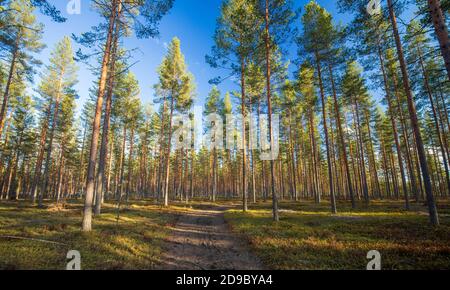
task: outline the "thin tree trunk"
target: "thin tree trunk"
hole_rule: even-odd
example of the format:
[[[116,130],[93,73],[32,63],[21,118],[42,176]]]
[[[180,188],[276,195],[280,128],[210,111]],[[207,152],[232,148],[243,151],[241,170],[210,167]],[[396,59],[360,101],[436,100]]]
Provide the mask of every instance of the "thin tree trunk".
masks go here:
[[[406,179],[403,165],[401,148],[398,136],[397,127],[394,115],[394,108],[392,102],[392,97],[390,91],[387,77],[385,69],[384,60],[383,56],[379,42],[378,43],[378,54],[380,62],[380,65],[383,76],[386,98],[388,102],[388,108],[392,127],[394,135],[394,139],[396,147],[397,154],[399,167],[401,175],[402,183],[402,187],[404,192],[405,200],[405,206],[408,211],[410,207],[409,200],[408,189],[406,183]]]
[[[443,140],[439,124],[436,107],[434,101],[429,83],[429,80],[427,72],[425,68],[423,60],[422,53],[419,47],[418,48],[419,58],[419,62],[422,70],[422,74],[424,78],[424,82],[425,86],[430,102],[431,107],[432,109],[434,122],[439,144],[442,154],[445,172],[446,176],[447,191],[450,195],[450,178],[448,162],[447,161],[446,150],[444,149]]]
[[[337,99],[335,83],[333,73],[332,66],[329,62],[328,67],[332,86],[335,112],[338,128],[338,132],[342,155],[343,156],[344,166],[346,173],[348,188],[351,201],[352,205],[352,209],[356,207],[356,205],[350,171],[347,153],[346,147],[346,143],[344,137],[344,133],[342,127],[340,112],[339,105]]]
[[[125,157],[126,141],[127,129],[125,124],[124,123],[121,151],[120,161],[119,168],[119,173],[117,185],[117,192],[116,194],[120,204],[123,194],[123,181],[125,162]]]
[[[336,206],[335,195],[333,185],[333,178],[331,160],[330,152],[330,148],[328,134],[328,128],[326,118],[327,114],[326,111],[326,107],[323,84],[322,79],[322,75],[319,55],[317,51],[315,54],[317,67],[320,91],[322,104],[323,124],[323,128],[325,136],[326,150],[327,160],[328,172],[329,186],[329,190],[331,202],[331,212],[336,215],[337,211]]]
[[[10,88],[12,83],[13,75],[15,71],[16,61],[17,58],[19,53],[19,47],[18,49],[20,38],[19,39],[20,33],[18,33],[16,37],[13,51],[12,56],[8,77],[6,84],[5,89],[3,96],[3,100],[1,109],[0,114],[0,138],[1,138],[4,125],[6,110],[7,112],[7,107],[8,105]]]
[[[215,147],[213,150],[213,186],[212,197],[212,201],[214,202],[216,201],[217,189],[217,152]]]
[[[357,136],[358,147],[360,158],[361,178],[363,194],[365,202],[367,205],[369,202],[368,187],[366,174],[364,153],[363,142],[362,138],[363,138],[361,131],[359,111],[359,106],[358,101],[354,98],[353,98],[356,120],[356,128]]]
[[[245,85],[245,60],[241,58],[241,101],[242,123],[242,153],[242,187],[243,209],[244,213],[248,210],[247,199],[247,177],[246,173],[247,169],[246,134],[246,119],[245,100],[246,96]]]
[[[172,122],[174,107],[174,96],[172,91],[171,102],[170,112],[169,121],[169,135],[167,147],[166,158],[165,182],[164,187],[165,185],[164,196],[164,206],[168,207],[169,203],[169,186],[170,166],[170,154],[171,150],[172,132]]]
[[[266,91],[267,95],[268,117],[269,139],[271,153],[274,148],[273,133],[272,122],[272,113],[271,90],[271,61],[270,57],[271,51],[270,46],[269,17],[269,0],[266,0],[265,5],[265,37],[266,59]],[[273,156],[271,156],[270,164],[271,174],[271,187],[272,201],[273,221],[279,221],[278,205],[278,201],[277,194],[275,190],[275,178],[274,163]]]
[[[166,96],[164,93],[163,106],[161,120],[161,127],[159,141],[159,164],[158,169],[157,190],[157,199],[160,200],[162,183],[161,181],[163,172],[164,160],[164,141],[165,121],[165,115],[167,104]]]
[[[31,187],[31,193],[33,205],[36,202],[38,186],[38,183],[41,177],[42,164],[43,162],[45,151],[45,147],[47,139],[48,126],[49,120],[51,113],[52,101],[50,100],[49,106],[48,106],[44,122],[43,122],[40,134],[39,152],[36,161],[36,163],[34,175]]]
[[[64,70],[61,70],[60,78],[58,82],[57,91],[53,114],[52,125],[50,131],[50,137],[47,152],[46,160],[44,170],[44,180],[41,186],[41,189],[39,195],[38,206],[41,207],[43,206],[43,202],[44,194],[46,194],[47,189],[49,181],[49,177],[51,164],[51,158],[53,147],[53,142],[56,128],[59,114],[59,110],[61,98],[61,93],[62,79],[64,74]]]
[[[134,139],[134,134],[135,130],[133,124],[132,126],[130,136],[130,145],[128,161],[128,172],[127,179],[126,198],[126,203],[128,206],[130,192],[131,190],[131,179],[133,171],[133,159]]]
[[[392,1],[393,0],[388,0],[389,12],[391,22],[394,33],[398,58],[403,78],[403,83],[407,99],[409,112],[415,138],[422,172],[429,211],[431,224],[435,226],[439,225],[439,219],[431,184],[427,160],[420,130],[417,114],[410,86],[409,79],[400,38],[397,26],[397,22]]]

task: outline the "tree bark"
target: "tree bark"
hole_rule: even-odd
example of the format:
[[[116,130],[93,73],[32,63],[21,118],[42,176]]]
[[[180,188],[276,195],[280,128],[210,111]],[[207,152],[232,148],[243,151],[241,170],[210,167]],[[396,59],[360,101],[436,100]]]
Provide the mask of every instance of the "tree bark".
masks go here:
[[[110,63],[108,84],[108,88],[105,106],[105,114],[103,122],[102,139],[100,149],[100,156],[98,166],[97,176],[96,181],[96,196],[94,212],[95,215],[100,215],[101,211],[101,207],[103,198],[103,189],[105,181],[105,166],[108,153],[109,132],[110,128],[110,121],[112,106],[112,99],[115,83],[115,73],[116,55],[118,47],[118,42],[120,31],[120,27],[121,3],[119,3],[118,13],[117,18],[115,25],[115,35],[114,35],[112,52],[110,58]]]
[[[128,172],[127,179],[126,198],[126,203],[128,206],[130,192],[131,190],[131,181],[133,170],[133,159],[134,139],[134,134],[135,130],[133,124],[132,126],[130,136],[130,145],[128,161]]]
[[[444,60],[447,73],[448,79],[450,82],[450,41],[448,29],[445,21],[443,12],[442,12],[440,0],[428,0],[428,5],[435,32],[437,36],[440,47],[441,53]]]
[[[247,177],[246,173],[247,169],[246,134],[246,120],[245,99],[246,95],[245,82],[245,60],[241,58],[241,102],[242,124],[242,153],[242,187],[243,209],[244,213],[248,210],[247,199]]]
[[[351,200],[352,208],[356,208],[356,204],[355,199],[352,183],[350,171],[348,159],[346,147],[346,143],[344,138],[344,134],[342,126],[339,106],[337,98],[335,83],[333,73],[332,66],[329,62],[328,66],[332,87],[333,94],[334,106],[336,117],[338,127],[339,139],[344,163],[344,167],[346,172],[347,182],[350,198]]]
[[[60,78],[58,82],[57,93],[54,108],[53,114],[52,125],[50,131],[50,137],[47,151],[47,155],[44,170],[44,180],[41,186],[40,192],[39,193],[38,206],[41,207],[43,206],[43,199],[47,189],[49,181],[49,177],[51,164],[51,158],[53,147],[53,142],[59,114],[59,110],[61,98],[61,92],[62,80],[64,73],[64,69],[61,72]]]
[[[386,97],[388,104],[388,108],[392,127],[394,135],[394,139],[397,153],[399,167],[401,175],[402,183],[402,187],[404,192],[405,200],[405,206],[408,211],[410,207],[409,202],[408,189],[406,183],[406,179],[403,164],[402,157],[402,153],[398,136],[397,127],[394,115],[394,108],[392,102],[392,96],[391,96],[387,77],[384,64],[384,60],[380,45],[378,42],[378,54],[380,63],[381,71],[383,75],[384,87],[385,87]]]
[[[323,126],[325,137],[327,161],[328,170],[329,188],[330,197],[331,203],[331,212],[335,215],[337,212],[336,206],[335,195],[333,185],[333,178],[331,160],[330,152],[330,148],[328,134],[328,129],[326,117],[327,117],[324,90],[322,79],[322,75],[320,62],[319,53],[317,52],[315,53],[317,69],[320,91],[322,104]]]
[[[39,179],[40,181],[43,159],[44,159],[46,140],[47,142],[47,134],[49,121],[51,113],[52,101],[50,100],[49,106],[48,106],[44,122],[43,122],[40,135],[39,152],[36,161],[36,163],[34,175],[32,182],[31,189],[31,193],[33,205],[36,202],[38,185]]]
[[[16,37],[15,44],[13,51],[12,58],[9,71],[8,77],[5,88],[2,105],[0,113],[0,138],[1,138],[4,125],[6,111],[7,109],[9,98],[9,93],[12,82],[13,75],[15,71],[16,61],[19,51],[19,39],[20,41],[19,34],[20,36],[19,32]]]
[[[429,83],[428,73],[426,71],[421,51],[418,46],[419,62],[421,67],[424,80],[424,84],[429,98],[431,107],[432,109],[434,122],[439,144],[442,154],[445,171],[447,188],[447,193],[450,194],[450,181],[449,168],[447,160],[446,151],[444,148],[442,135],[440,130],[436,107],[434,101]]]
[[[172,91],[171,102],[170,112],[169,121],[169,135],[167,147],[166,158],[165,182],[164,187],[165,185],[164,196],[164,206],[168,208],[169,202],[169,186],[170,166],[170,154],[171,150],[172,132],[172,122],[174,107],[174,96]]]
[[[82,224],[82,231],[91,231],[92,227],[92,210],[94,193],[95,179],[95,170],[97,155],[98,142],[100,130],[100,125],[103,105],[104,95],[111,51],[113,30],[116,17],[117,2],[122,0],[112,0],[112,12],[109,18],[109,24],[106,43],[102,63],[98,89],[98,93],[94,118],[92,128],[92,136],[90,150],[90,154],[87,173],[86,192]]]
[[[265,5],[265,39],[266,61],[266,91],[267,95],[268,117],[268,124],[269,134],[270,150],[272,151],[274,148],[273,134],[272,121],[272,113],[271,90],[271,61],[270,57],[271,51],[270,47],[269,16],[269,0],[266,0]],[[275,176],[274,161],[272,157],[270,161],[271,179],[272,208],[274,222],[275,221],[279,221],[278,202],[277,194],[275,190]]]
[[[399,33],[398,31],[396,18],[393,5],[392,0],[388,0],[389,12],[391,22],[394,34],[397,51],[397,54],[402,74],[404,87],[407,98],[409,112],[415,138],[424,182],[425,186],[425,190],[430,217],[431,224],[435,226],[439,225],[439,219],[435,201],[432,189],[426,155],[421,134],[416,110],[410,86],[409,78],[407,70]]]

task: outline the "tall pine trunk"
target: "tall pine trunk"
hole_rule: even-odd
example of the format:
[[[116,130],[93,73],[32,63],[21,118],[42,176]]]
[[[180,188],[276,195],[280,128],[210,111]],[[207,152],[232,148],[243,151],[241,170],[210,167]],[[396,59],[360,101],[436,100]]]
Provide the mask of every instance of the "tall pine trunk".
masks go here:
[[[325,136],[325,140],[327,160],[328,172],[329,185],[329,189],[331,205],[331,212],[336,215],[337,212],[336,206],[335,195],[333,185],[333,178],[331,160],[328,133],[326,106],[324,93],[324,89],[322,79],[322,75],[319,55],[317,51],[315,54],[320,91],[322,104],[323,124],[323,128]]]
[[[53,146],[53,143],[55,132],[57,125],[60,108],[62,79],[65,72],[62,70],[58,84],[57,91],[56,99],[55,101],[52,121],[52,125],[50,131],[49,142],[47,152],[46,160],[44,170],[44,178],[39,194],[38,206],[41,207],[43,206],[43,198],[46,193],[49,181],[50,181],[50,171]]]
[[[340,112],[339,105],[337,98],[336,88],[334,79],[332,66],[330,62],[328,65],[333,94],[334,107],[335,111],[338,128],[338,134],[344,163],[345,173],[346,171],[347,184],[351,201],[352,208],[356,208],[356,203],[352,183],[350,169],[349,165],[347,152],[345,139],[341,121],[341,116]]]
[[[94,193],[95,179],[95,169],[97,158],[98,141],[100,132],[100,126],[105,90],[112,44],[112,37],[117,9],[117,2],[122,0],[112,0],[112,11],[109,17],[109,25],[103,58],[102,62],[101,71],[98,88],[98,93],[94,118],[92,128],[92,136],[90,150],[90,154],[87,173],[85,202],[84,207],[82,225],[82,231],[91,231],[92,227],[92,210]]]
[[[43,162],[45,151],[45,147],[47,139],[48,126],[51,113],[52,102],[51,99],[48,107],[44,121],[42,125],[40,136],[39,151],[36,161],[35,171],[32,180],[31,191],[31,195],[33,204],[36,202],[38,186],[39,181],[41,177],[42,164]]]
[[[116,61],[116,55],[118,47],[118,43],[120,31],[120,16],[122,7],[119,2],[118,14],[117,19],[115,25],[115,32],[114,36],[112,52],[110,58],[110,65],[109,72],[108,87],[105,108],[105,114],[103,122],[102,139],[101,141],[100,152],[96,182],[96,195],[94,214],[98,216],[101,212],[101,207],[104,193],[103,189],[105,181],[105,167],[106,161],[108,154],[108,148],[110,125],[111,122],[112,100],[115,82],[115,75],[116,71],[115,67]]]
[[[169,187],[170,167],[170,154],[171,150],[172,134],[172,123],[174,107],[174,96],[172,91],[171,102],[169,120],[169,130],[168,134],[169,134],[167,147],[166,156],[165,176],[165,180],[164,187],[165,187],[164,194],[164,206],[168,207],[169,203]]]
[[[266,91],[267,95],[268,117],[268,121],[270,149],[272,151],[274,148],[273,134],[272,121],[272,113],[271,90],[271,61],[270,56],[271,52],[270,45],[269,19],[269,0],[266,0],[265,5],[265,35],[266,69]],[[272,203],[273,221],[279,221],[278,202],[277,194],[275,188],[275,173],[273,155],[270,159],[271,185]]]
[[[444,148],[443,141],[443,135],[440,130],[437,111],[434,101],[429,83],[428,73],[425,68],[422,53],[418,46],[419,62],[422,70],[422,74],[424,79],[424,83],[430,102],[433,114],[433,118],[440,148],[441,150],[444,166],[446,178],[447,189],[447,193],[450,194],[450,179],[449,168],[447,158],[447,153]]]
[[[241,58],[241,102],[242,124],[242,153],[242,187],[243,209],[244,212],[248,210],[247,199],[247,174],[246,176],[247,169],[246,134],[246,119],[245,100],[246,96],[245,83],[245,60]]]
[[[405,200],[405,206],[408,211],[410,207],[409,202],[408,189],[406,184],[406,180],[403,163],[402,154],[397,129],[396,121],[394,115],[394,108],[392,102],[392,97],[390,92],[388,80],[385,68],[383,55],[381,49],[379,42],[378,44],[378,53],[380,64],[381,70],[383,77],[384,84],[387,102],[388,102],[388,108],[392,127],[394,135],[394,140],[396,148],[398,160],[399,167],[402,181],[402,187],[404,192]]]
[[[407,99],[409,112],[412,126],[416,142],[417,149],[425,187],[425,191],[429,210],[431,224],[435,226],[439,225],[439,219],[435,201],[432,189],[426,155],[421,134],[416,110],[410,86],[409,78],[400,37],[397,26],[397,22],[392,1],[393,0],[388,0],[389,11],[390,19],[394,33],[398,59],[399,61],[403,79],[403,83]]]
[[[444,60],[447,73],[450,82],[450,42],[449,33],[441,6],[440,0],[428,0],[428,5],[435,32],[437,36],[440,47],[441,53]]]
[[[9,94],[12,82],[14,71],[15,73],[16,62],[19,52],[19,43],[20,39],[19,36],[19,32],[16,37],[14,46],[12,56],[9,72],[3,96],[2,106],[0,112],[0,138],[1,138],[4,125],[5,121],[5,116],[7,109],[9,98]]]

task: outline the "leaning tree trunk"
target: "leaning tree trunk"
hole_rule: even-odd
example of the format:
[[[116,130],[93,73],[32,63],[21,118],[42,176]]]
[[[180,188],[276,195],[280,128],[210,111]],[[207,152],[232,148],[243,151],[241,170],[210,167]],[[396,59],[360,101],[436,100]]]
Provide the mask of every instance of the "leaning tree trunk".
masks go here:
[[[449,34],[442,10],[440,0],[428,0],[428,5],[433,24],[440,46],[441,53],[444,60],[446,69],[449,81],[450,81],[450,41]]]
[[[422,50],[418,47],[419,58],[419,62],[421,67],[424,80],[425,87],[429,98],[431,107],[432,109],[434,122],[439,145],[441,150],[444,166],[446,178],[447,189],[447,193],[450,193],[450,179],[449,168],[447,160],[447,153],[443,144],[443,134],[441,134],[438,118],[437,110],[434,101],[429,83],[428,73],[426,71],[421,51]]]
[[[394,33],[397,52],[403,79],[403,83],[405,91],[407,97],[408,109],[410,115],[411,123],[416,141],[416,144],[425,187],[425,191],[429,210],[431,224],[435,226],[439,225],[439,219],[435,201],[432,189],[426,155],[420,129],[415,105],[410,87],[410,83],[403,51],[399,33],[397,26],[397,22],[392,1],[393,0],[388,0],[389,11],[390,19]]]
[[[6,112],[8,104],[9,98],[9,93],[12,82],[14,71],[15,73],[16,60],[18,56],[19,52],[18,46],[19,44],[19,34],[18,34],[15,41],[15,45],[13,51],[8,77],[5,88],[2,105],[0,113],[0,138],[1,138],[4,125],[4,119]]]

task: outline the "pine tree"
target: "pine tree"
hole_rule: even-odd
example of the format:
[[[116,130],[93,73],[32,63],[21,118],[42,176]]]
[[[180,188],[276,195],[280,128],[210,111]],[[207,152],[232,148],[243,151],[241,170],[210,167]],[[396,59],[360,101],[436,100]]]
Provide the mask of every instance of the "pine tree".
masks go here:
[[[442,7],[440,0],[428,0],[428,7],[431,18],[434,28],[435,33],[437,37],[439,43],[442,56],[444,60],[448,78],[450,82],[450,39],[446,21]]]
[[[417,64],[413,69],[420,72],[420,79],[416,81],[419,87],[422,87],[420,94],[423,91],[428,98],[429,105],[431,108],[435,131],[443,160],[445,170],[448,193],[450,193],[450,178],[449,167],[447,157],[447,153],[445,149],[446,138],[441,131],[437,107],[431,82],[430,81],[430,76],[432,73],[427,67],[427,61],[426,56],[431,54],[431,53],[427,38],[420,25],[417,21],[412,21],[407,28],[407,33],[405,37],[409,49],[408,50],[407,58],[410,63]]]
[[[221,15],[218,20],[214,37],[215,45],[212,49],[212,56],[206,56],[207,62],[214,68],[228,67],[233,75],[239,76],[241,91],[241,100],[242,128],[241,134],[242,142],[242,189],[243,211],[247,211],[247,158],[246,121],[246,105],[247,97],[246,93],[245,72],[250,59],[255,51],[257,44],[257,37],[256,32],[261,23],[260,19],[257,18],[254,3],[244,0],[229,0],[224,2],[221,8]],[[219,77],[216,82],[221,81]]]
[[[135,25],[134,28],[137,37],[144,38],[155,37],[158,33],[158,25],[161,19],[173,5],[173,1],[163,1],[159,0],[155,1],[150,1],[128,2],[121,0],[114,0],[105,2],[99,1],[95,3],[99,9],[100,14],[105,13],[108,23],[107,25],[106,38],[103,51],[98,85],[96,106],[94,118],[92,126],[92,133],[87,174],[85,204],[83,216],[82,227],[83,231],[91,231],[92,225],[92,210],[94,194],[95,176],[95,169],[97,158],[98,141],[100,133],[100,125],[107,79],[113,52],[113,45],[115,26],[119,24],[117,20],[122,10],[128,13],[122,17]],[[89,33],[84,35],[77,41],[91,46],[96,38]]]
[[[18,96],[15,101],[16,105],[12,115],[10,139],[9,138],[10,145],[10,149],[13,153],[13,166],[11,170],[11,180],[8,185],[9,189],[6,192],[7,198],[16,199],[18,198],[21,190],[21,181],[23,177],[18,172],[20,166],[19,162],[25,162],[26,158],[32,153],[34,140],[34,135],[33,128],[34,118],[32,109],[33,105],[32,100],[30,96]]]
[[[220,98],[220,92],[215,85],[213,86],[206,100],[204,112],[205,115],[214,114],[219,114]],[[218,167],[217,169],[218,163],[217,158],[217,150],[216,145],[214,145],[214,148],[212,148],[212,157],[213,161],[212,168],[212,177],[213,181],[212,188],[212,201],[214,202],[216,201],[217,191]],[[215,132],[211,135],[211,140],[206,140],[206,142],[211,142],[211,144],[217,144],[217,140],[218,136],[216,137]],[[218,124],[207,124],[207,130],[212,130]]]
[[[50,98],[52,105],[49,104],[50,111],[49,120],[43,124],[46,128],[42,127],[42,135],[45,136],[47,135],[47,125],[49,128],[49,140],[45,150],[47,154],[44,169],[43,182],[40,181],[41,167],[42,161],[38,159],[35,175],[35,179],[33,187],[40,183],[41,185],[39,196],[39,206],[43,206],[43,199],[49,183],[52,159],[53,143],[59,120],[59,116],[61,108],[61,100],[68,95],[73,95],[73,86],[77,83],[76,76],[77,68],[74,61],[71,40],[66,36],[62,41],[57,44],[51,56],[49,65],[47,67],[40,86],[40,92],[43,97]],[[44,157],[42,154],[39,159]]]
[[[319,83],[320,94],[322,103],[322,115],[323,119],[322,125],[324,130],[327,159],[329,185],[329,189],[331,200],[331,209],[332,213],[337,213],[334,189],[333,184],[332,170],[330,148],[329,144],[328,127],[326,118],[327,114],[326,110],[325,91],[323,82],[322,69],[321,63],[323,58],[322,54],[330,50],[335,33],[331,15],[324,9],[315,2],[312,1],[305,6],[306,11],[302,18],[303,28],[303,33],[301,37],[303,45],[306,51],[314,56],[317,69],[317,76]]]
[[[307,124],[309,138],[310,162],[311,180],[310,185],[311,191],[314,196],[316,202],[320,203],[321,199],[321,195],[319,187],[319,166],[320,168],[318,142],[316,136],[316,119],[315,114],[317,107],[317,103],[318,99],[316,93],[315,81],[316,81],[314,69],[309,62],[304,62],[301,66],[298,73],[298,81],[299,91],[301,95],[301,101],[303,104],[302,111],[306,113],[305,116]]]
[[[166,151],[166,158],[164,182],[164,205],[168,207],[169,199],[170,156],[172,139],[173,128],[172,124],[174,112],[176,108],[182,108],[191,103],[194,89],[192,73],[188,72],[184,57],[181,51],[179,38],[174,38],[168,48],[167,54],[158,70],[160,89],[167,92],[169,107],[169,118],[168,139]]]
[[[293,34],[291,28],[295,20],[296,13],[293,10],[293,1],[289,0],[278,0],[274,1],[266,0],[256,0],[257,4],[256,5],[261,16],[264,20],[263,29],[266,70],[266,88],[268,112],[269,140],[272,151],[274,147],[273,141],[272,114],[272,98],[271,94],[272,86],[271,82],[272,66],[271,59],[274,48],[273,46],[279,46],[290,37],[290,34]],[[271,160],[271,181],[272,205],[273,221],[279,221],[278,204],[277,194],[275,190],[275,183],[274,160]]]
[[[8,109],[8,103],[10,95],[10,90],[16,75],[24,79],[26,75],[31,76],[34,72],[33,66],[39,65],[39,62],[33,57],[32,53],[37,53],[44,47],[39,41],[42,36],[43,30],[42,24],[38,23],[34,14],[34,9],[29,0],[19,0],[9,2],[7,8],[8,13],[2,13],[0,16],[5,23],[9,24],[1,30],[0,39],[1,45],[6,47],[8,54],[9,69],[7,75],[5,87],[3,93],[2,103],[0,113],[0,136],[1,138],[4,125],[5,116]]]
[[[362,127],[361,112],[362,108],[362,104],[368,96],[368,92],[361,75],[361,71],[356,62],[352,61],[348,63],[346,71],[342,81],[342,85],[343,95],[346,96],[348,104],[353,107],[355,132],[357,137],[357,143],[359,153],[361,176],[361,180],[363,195],[367,205],[369,202],[369,197],[368,188],[365,165],[365,155],[363,145],[363,139],[361,127]]]

